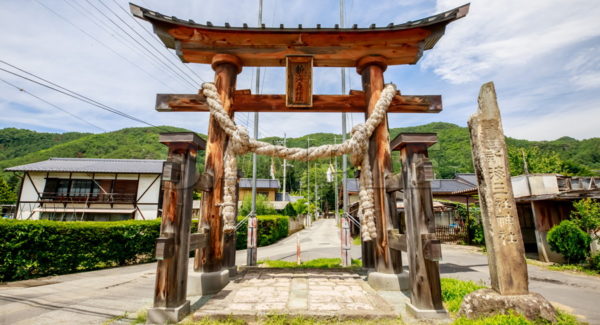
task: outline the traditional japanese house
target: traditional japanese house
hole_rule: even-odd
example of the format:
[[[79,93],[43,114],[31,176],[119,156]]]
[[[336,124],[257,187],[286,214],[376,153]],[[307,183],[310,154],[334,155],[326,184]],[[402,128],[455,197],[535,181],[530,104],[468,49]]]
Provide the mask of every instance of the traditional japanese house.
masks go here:
[[[16,219],[27,219],[34,220],[41,219],[67,221],[112,221],[133,219],[140,220],[156,219],[159,214],[159,206],[163,160],[119,159],[54,158],[44,161],[9,168],[5,171],[20,173],[22,177],[15,216]]]

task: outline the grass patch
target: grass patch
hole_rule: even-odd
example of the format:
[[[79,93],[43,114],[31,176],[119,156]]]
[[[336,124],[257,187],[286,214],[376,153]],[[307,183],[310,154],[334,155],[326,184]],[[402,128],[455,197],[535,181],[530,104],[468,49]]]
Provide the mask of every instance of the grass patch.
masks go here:
[[[600,276],[600,272],[589,268],[584,265],[566,264],[555,264],[547,266],[548,269],[556,271],[566,271],[582,273],[589,275],[596,276]]]
[[[320,268],[324,269],[335,268],[340,268],[342,267],[340,258],[320,258],[302,262],[298,265],[296,262],[292,262],[276,260],[263,260],[258,263],[263,264],[268,267],[277,268]],[[352,263],[351,267],[361,267],[362,263],[360,260],[352,259]]]
[[[441,278],[442,298],[445,304],[448,311],[454,313],[458,312],[459,309],[464,297],[468,294],[479,289],[486,288],[472,281],[463,281],[455,279],[449,278]]]
[[[556,322],[552,323],[545,320],[531,321],[516,312],[512,312],[507,315],[496,315],[489,317],[472,320],[462,317],[455,320],[452,324],[455,325],[552,325],[581,325],[586,324],[581,322],[574,316],[560,310],[557,310],[557,317]]]

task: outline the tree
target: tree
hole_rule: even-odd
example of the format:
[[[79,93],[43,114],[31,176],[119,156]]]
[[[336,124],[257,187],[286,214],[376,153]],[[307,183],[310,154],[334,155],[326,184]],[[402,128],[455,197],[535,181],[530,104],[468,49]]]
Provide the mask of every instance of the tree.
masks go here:
[[[15,203],[17,199],[17,195],[11,186],[2,178],[0,178],[0,203],[11,204]]]
[[[591,173],[586,167],[570,161],[563,160],[557,152],[549,150],[544,151],[537,147],[533,146],[528,148],[518,147],[509,147],[508,149],[509,159],[508,157],[511,176],[520,175],[525,173],[524,167],[526,162],[529,173],[556,173],[566,175],[588,175]]]
[[[596,239],[600,239],[600,234],[598,234],[600,227],[600,202],[595,201],[590,198],[586,198],[579,201],[573,203],[573,210],[570,215],[576,225],[584,231],[588,233]]]

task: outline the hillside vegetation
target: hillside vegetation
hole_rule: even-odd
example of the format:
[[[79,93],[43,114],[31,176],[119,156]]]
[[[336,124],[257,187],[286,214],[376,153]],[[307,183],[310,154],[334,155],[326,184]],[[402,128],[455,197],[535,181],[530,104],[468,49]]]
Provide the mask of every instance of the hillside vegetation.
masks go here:
[[[46,133],[10,128],[0,130],[0,169],[44,160],[53,157],[165,159],[166,155],[166,147],[158,142],[159,132],[187,130],[171,127],[154,128],[150,127],[142,128],[129,128],[101,134],[72,133],[58,134]],[[507,138],[512,175],[523,173],[523,158],[525,158],[530,172],[553,172],[571,175],[590,175],[600,171],[600,138],[581,140],[565,137],[552,141],[532,141]],[[452,124],[439,122],[412,127],[390,129],[391,140],[401,132],[437,133],[438,143],[429,149],[437,178],[453,178],[455,173],[473,172],[468,129]],[[317,180],[319,196],[329,202],[334,200],[333,184],[326,182],[325,174],[330,163],[335,165],[335,157],[310,163],[310,170],[306,162],[289,162],[286,181],[288,191],[299,192],[314,198],[314,185]],[[315,133],[296,138],[287,138],[287,147],[301,147],[314,146],[341,141],[341,134]],[[270,169],[273,164],[276,178],[282,180],[283,172],[281,160],[259,155],[258,164],[258,178],[270,178]],[[247,154],[239,158],[239,167],[247,178],[251,176],[252,164],[251,155]],[[3,173],[3,177],[14,188],[18,180],[10,173]],[[393,170],[397,173],[400,169],[398,152],[393,152]],[[273,143],[282,144],[284,138],[270,137],[261,140]],[[202,168],[204,157],[202,151],[198,161],[198,168]],[[348,174],[352,178],[355,170],[351,168]],[[338,166],[341,167],[341,159],[338,158]]]

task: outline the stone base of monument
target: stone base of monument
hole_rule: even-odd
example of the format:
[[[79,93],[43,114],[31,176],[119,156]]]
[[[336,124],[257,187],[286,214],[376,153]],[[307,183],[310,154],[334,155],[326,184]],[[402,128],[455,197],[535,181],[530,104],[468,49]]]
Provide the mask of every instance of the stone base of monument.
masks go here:
[[[163,324],[178,323],[190,313],[190,301],[186,300],[183,304],[177,307],[153,307],[148,310],[147,319],[147,324]]]
[[[410,303],[406,304],[406,309],[409,314],[418,319],[448,319],[450,314],[444,309],[438,310],[420,309],[416,307]]]
[[[187,296],[203,296],[217,293],[223,289],[229,282],[229,269],[225,269],[220,271],[214,272],[190,272],[188,276],[187,287]]]
[[[372,272],[368,273],[367,283],[375,290],[388,291],[395,291],[408,290],[410,287],[408,272],[403,271],[402,273],[396,274],[391,274],[376,272]]]
[[[470,319],[488,316],[495,314],[508,314],[510,310],[517,312],[522,315],[531,320],[544,319],[554,323],[556,316],[556,312],[553,306],[542,296],[536,293],[531,293],[523,295],[502,295],[491,289],[480,289],[465,296],[458,315],[465,316]]]

